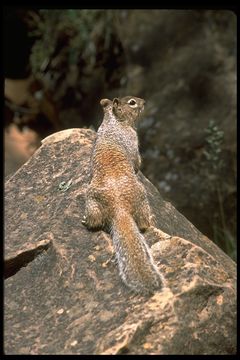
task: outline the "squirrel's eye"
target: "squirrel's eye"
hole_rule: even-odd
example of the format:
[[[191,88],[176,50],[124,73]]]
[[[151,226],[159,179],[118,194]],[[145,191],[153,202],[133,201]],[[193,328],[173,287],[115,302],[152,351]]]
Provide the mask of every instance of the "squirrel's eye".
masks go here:
[[[128,104],[132,106],[136,105],[136,101],[134,99],[130,99],[128,102]]]

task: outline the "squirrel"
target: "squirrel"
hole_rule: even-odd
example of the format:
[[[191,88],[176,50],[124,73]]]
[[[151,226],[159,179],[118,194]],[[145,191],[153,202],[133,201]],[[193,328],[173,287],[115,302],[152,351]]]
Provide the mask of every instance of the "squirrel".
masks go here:
[[[150,209],[145,188],[137,177],[141,162],[138,144],[138,138],[136,130],[136,122],[144,108],[145,100],[132,96],[127,96],[123,98],[103,99],[100,102],[104,112],[104,119],[98,131],[91,158],[91,179],[86,192],[85,214],[82,222],[89,229],[109,228],[112,238],[120,275],[124,283],[136,293],[151,293],[164,287],[164,279],[155,264],[143,234],[150,226]]]

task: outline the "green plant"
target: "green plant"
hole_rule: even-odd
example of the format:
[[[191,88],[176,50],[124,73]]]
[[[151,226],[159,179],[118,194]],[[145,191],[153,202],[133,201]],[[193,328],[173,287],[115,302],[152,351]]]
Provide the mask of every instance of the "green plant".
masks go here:
[[[235,238],[229,230],[227,229],[224,230],[223,228],[219,226],[215,223],[213,223],[213,239],[214,243],[218,244],[235,262],[237,259],[236,242]]]
[[[209,185],[213,192],[216,196],[218,206],[219,220],[220,218],[219,224],[213,221],[213,241],[217,244],[222,248],[236,261],[236,242],[233,236],[229,230],[227,225],[227,221],[224,209],[224,185],[223,178],[221,170],[222,170],[224,166],[224,162],[222,156],[222,148],[224,137],[224,133],[216,124],[214,120],[210,120],[208,126],[205,130],[206,138],[205,137],[206,144],[204,154],[207,164],[206,168],[208,179],[210,180]]]
[[[224,135],[223,131],[220,130],[214,121],[215,120],[210,120],[208,126],[205,130],[206,136],[206,145],[207,143],[204,153],[205,157],[212,167],[215,174],[222,168],[223,164],[223,160],[221,159],[222,147],[222,146]]]
[[[47,9],[41,9],[38,13],[30,12],[29,17],[32,30],[29,36],[33,36],[37,39],[32,49],[30,60],[33,73],[39,73],[44,69],[60,46],[64,49],[64,54],[67,58],[68,65],[76,65],[79,61],[79,59],[83,60],[88,68],[93,68],[97,60],[97,50],[99,35],[103,38],[102,48],[107,51],[109,45],[111,34],[113,30],[113,17],[112,10],[72,9],[51,10]]]

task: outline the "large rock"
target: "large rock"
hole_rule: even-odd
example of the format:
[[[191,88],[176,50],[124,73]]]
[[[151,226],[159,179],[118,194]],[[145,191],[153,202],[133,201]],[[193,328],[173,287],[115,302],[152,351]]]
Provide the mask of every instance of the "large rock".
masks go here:
[[[167,288],[148,297],[133,294],[122,283],[115,263],[111,261],[112,245],[110,236],[102,231],[90,232],[81,223],[84,210],[84,194],[89,176],[89,160],[95,133],[85,129],[72,129],[56,133],[45,139],[37,152],[7,182],[5,188],[5,273],[4,348],[6,354],[232,354],[236,352],[236,264],[211,241],[203,235],[169,203],[163,200],[154,186],[141,173],[139,177],[146,187],[156,227],[169,234],[170,238],[162,236],[160,231],[149,231],[146,236],[154,257],[167,281]]]

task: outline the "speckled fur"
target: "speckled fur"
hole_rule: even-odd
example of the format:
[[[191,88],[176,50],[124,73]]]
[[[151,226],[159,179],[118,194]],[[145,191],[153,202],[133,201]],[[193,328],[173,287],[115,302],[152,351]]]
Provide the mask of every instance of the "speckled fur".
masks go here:
[[[138,146],[138,139],[135,127],[135,123],[144,107],[144,100],[129,96],[119,99],[110,100],[104,99],[100,102],[104,111],[104,119],[98,130],[91,161],[92,178],[87,190],[85,216],[84,222],[88,228],[110,228],[113,239],[113,243],[118,263],[120,275],[125,284],[133,290],[142,293],[150,293],[162,287],[163,279],[156,266],[144,238],[142,232],[150,227],[150,210],[144,186],[138,180],[136,174],[139,169],[141,161]],[[136,102],[133,108],[129,103],[132,98]]]

